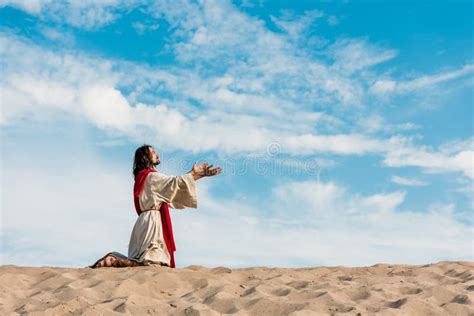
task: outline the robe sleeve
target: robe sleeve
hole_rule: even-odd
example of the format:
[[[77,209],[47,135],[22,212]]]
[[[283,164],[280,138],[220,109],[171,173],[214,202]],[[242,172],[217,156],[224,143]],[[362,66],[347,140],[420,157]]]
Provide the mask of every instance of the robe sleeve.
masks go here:
[[[150,183],[151,189],[155,198],[169,204],[169,206],[175,209],[182,209],[188,207],[193,208],[197,208],[197,198],[196,194],[195,181],[191,173],[188,173],[184,175],[174,176],[168,176],[157,172],[149,173],[150,179]]]

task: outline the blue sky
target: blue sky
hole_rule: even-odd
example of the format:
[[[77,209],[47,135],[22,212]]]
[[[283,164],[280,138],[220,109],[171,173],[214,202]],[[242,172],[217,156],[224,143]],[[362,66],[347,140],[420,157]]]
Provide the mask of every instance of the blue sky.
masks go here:
[[[473,59],[472,2],[412,1],[144,1],[0,1],[1,124],[1,212],[2,264],[35,265],[86,266],[111,249],[125,253],[136,216],[133,208],[131,167],[134,150],[143,143],[152,144],[162,156],[161,172],[178,175],[187,172],[196,160],[222,165],[224,172],[217,177],[198,181],[198,209],[177,210],[172,213],[177,245],[177,267],[193,264],[239,267],[260,265],[293,267],[327,265],[359,266],[380,263],[426,263],[444,260],[473,260],[473,84],[474,64]]]

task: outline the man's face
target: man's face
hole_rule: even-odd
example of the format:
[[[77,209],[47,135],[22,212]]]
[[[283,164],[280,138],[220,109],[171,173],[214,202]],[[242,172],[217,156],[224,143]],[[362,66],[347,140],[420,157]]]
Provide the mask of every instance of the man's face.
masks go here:
[[[153,149],[155,148],[149,147],[150,155],[151,160],[153,165],[155,166],[159,164],[160,164],[160,159],[159,154]]]

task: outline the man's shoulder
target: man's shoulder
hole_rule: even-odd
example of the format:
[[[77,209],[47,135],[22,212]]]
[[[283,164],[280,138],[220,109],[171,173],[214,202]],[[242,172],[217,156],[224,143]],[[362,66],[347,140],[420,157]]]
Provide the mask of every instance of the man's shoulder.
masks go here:
[[[151,178],[166,178],[171,177],[165,174],[160,172],[159,172],[150,172],[148,176]]]

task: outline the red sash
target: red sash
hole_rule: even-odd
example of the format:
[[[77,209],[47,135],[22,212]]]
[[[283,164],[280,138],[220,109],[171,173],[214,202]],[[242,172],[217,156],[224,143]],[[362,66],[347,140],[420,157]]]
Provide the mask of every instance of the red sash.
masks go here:
[[[171,260],[170,263],[171,268],[175,268],[174,253],[176,250],[173,234],[170,214],[168,204],[164,202],[160,206],[160,211],[162,226],[163,230],[164,240],[170,255]],[[149,173],[157,171],[153,169],[144,169],[139,172],[135,178],[135,182],[133,191],[134,195],[134,203],[137,214],[140,215],[142,212],[140,208],[139,201],[139,196],[144,187],[145,181]]]

